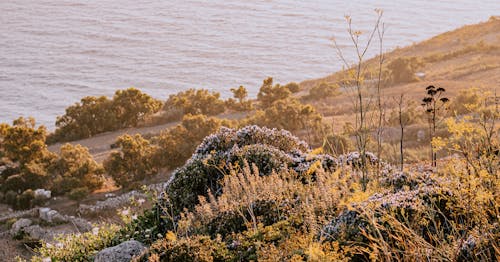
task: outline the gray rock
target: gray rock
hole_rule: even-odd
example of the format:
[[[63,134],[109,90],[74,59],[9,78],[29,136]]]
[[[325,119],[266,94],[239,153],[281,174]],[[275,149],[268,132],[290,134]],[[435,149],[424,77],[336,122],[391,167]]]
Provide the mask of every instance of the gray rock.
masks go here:
[[[64,223],[68,221],[68,218],[65,216],[60,214],[58,211],[50,209],[51,208],[40,208],[39,213],[39,215],[40,219],[46,222],[51,223]]]
[[[51,236],[49,231],[43,228],[38,225],[33,225],[23,229],[24,232],[30,239],[35,240],[47,240],[51,239]]]
[[[116,246],[107,248],[97,253],[94,259],[94,262],[107,262],[111,261],[116,262],[129,262],[135,256],[139,255],[142,251],[147,248],[141,243],[135,240],[131,240],[122,243]]]
[[[70,217],[69,220],[69,222],[73,224],[78,230],[80,232],[87,232],[91,230],[92,230],[92,224],[88,221],[82,218],[74,217]]]
[[[48,219],[48,212],[52,210],[49,208],[40,208],[39,211],[39,218],[44,221],[48,221],[49,217]]]
[[[51,198],[51,192],[50,190],[40,189],[36,189],[34,192],[35,198],[41,200],[47,200]]]
[[[13,224],[11,229],[10,232],[13,237],[17,236],[22,233],[24,229],[32,224],[32,221],[29,219],[21,218],[23,219],[20,219]]]

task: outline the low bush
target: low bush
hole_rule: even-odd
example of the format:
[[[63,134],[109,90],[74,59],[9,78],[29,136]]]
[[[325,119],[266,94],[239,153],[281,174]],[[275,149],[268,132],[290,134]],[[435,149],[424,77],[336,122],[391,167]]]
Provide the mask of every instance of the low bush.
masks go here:
[[[328,98],[340,94],[338,85],[333,84],[324,82],[323,82],[313,87],[309,90],[309,95],[308,95],[304,98],[307,100],[320,100]]]
[[[421,60],[415,57],[399,57],[389,63],[387,67],[390,72],[390,81],[394,84],[413,82],[419,79],[414,75],[417,71],[422,65]]]
[[[260,102],[263,109],[267,108],[277,101],[290,97],[291,91],[285,86],[279,84],[273,85],[273,79],[270,77],[263,81],[263,83],[258,92],[257,97],[258,101]]]
[[[189,114],[184,116],[181,123],[175,127],[167,130],[163,132],[158,136],[152,139],[153,143],[157,145],[158,149],[155,156],[156,164],[162,167],[176,168],[184,164],[187,159],[191,156],[203,138],[215,132],[223,125],[229,125],[229,123],[216,118],[208,117],[201,115],[193,115]]]
[[[115,143],[120,150],[112,153],[104,162],[104,167],[106,171],[118,185],[125,188],[129,188],[135,185],[135,182],[140,181],[157,173],[158,169],[154,162],[154,158],[157,148],[150,145],[150,142],[138,134],[134,136],[126,135],[119,137]]]
[[[217,92],[211,92],[205,89],[188,89],[188,90],[171,95],[165,103],[163,108],[166,119],[171,121],[176,120],[180,120],[184,115],[191,114],[193,115],[200,114],[211,116],[225,112],[225,102],[220,98],[220,94]]]
[[[278,172],[290,168],[296,172],[296,177],[305,181],[309,181],[314,178],[314,172],[308,172],[315,163],[327,170],[334,168],[336,164],[336,160],[326,155],[309,155],[309,150],[307,144],[301,141],[286,131],[273,129],[262,128],[255,126],[250,126],[237,130],[223,128],[217,133],[205,138],[186,165],[176,170],[169,181],[166,191],[174,210],[180,213],[184,208],[191,209],[198,203],[198,196],[207,196],[209,191],[217,195],[221,192],[221,180],[233,167],[242,166],[246,162],[251,165],[255,165],[263,176],[269,175],[274,171]]]
[[[88,149],[80,145],[66,144],[62,146],[61,145],[59,157],[49,168],[53,181],[52,189],[55,195],[69,193],[73,190],[79,188],[86,188],[86,192],[91,192],[101,187],[104,180],[104,168],[94,160],[88,150]]]
[[[298,100],[291,98],[279,100],[267,107],[264,111],[258,111],[252,116],[242,121],[246,124],[252,124],[274,128],[284,129],[292,131],[304,130],[310,131],[318,127],[321,122],[322,116],[310,105],[301,104]]]
[[[148,116],[160,110],[162,103],[137,89],[133,88],[117,91],[111,100],[104,96],[96,97],[89,96],[81,99],[81,101],[67,108],[65,114],[57,118],[56,123],[57,128],[54,133],[50,135],[48,142],[51,143],[77,140],[90,137],[103,132],[112,131],[127,127],[135,127]]]

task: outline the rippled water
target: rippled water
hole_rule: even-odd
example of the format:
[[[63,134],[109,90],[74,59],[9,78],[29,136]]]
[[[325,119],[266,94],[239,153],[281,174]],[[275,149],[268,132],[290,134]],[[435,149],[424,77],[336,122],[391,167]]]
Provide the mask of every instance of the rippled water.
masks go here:
[[[214,0],[210,1],[176,0],[0,0],[0,122],[9,121],[21,115],[32,116],[52,129],[56,115],[61,115],[65,108],[87,95],[112,95],[115,90],[133,86],[162,99],[175,92],[192,87],[202,87],[220,91],[227,97],[229,87],[245,85],[254,96],[265,76],[273,76],[279,82],[299,81],[324,76],[339,69],[340,65],[332,48],[330,38],[335,35],[341,44],[347,43],[344,15],[349,13],[353,18],[353,23],[363,30],[373,24],[375,17],[374,8],[382,8],[388,28],[385,39],[385,49],[391,49],[416,42],[463,25],[487,20],[491,16],[500,14],[500,5],[497,0],[472,1],[468,0],[425,1],[370,1],[313,0],[305,1],[292,0],[270,1]]]

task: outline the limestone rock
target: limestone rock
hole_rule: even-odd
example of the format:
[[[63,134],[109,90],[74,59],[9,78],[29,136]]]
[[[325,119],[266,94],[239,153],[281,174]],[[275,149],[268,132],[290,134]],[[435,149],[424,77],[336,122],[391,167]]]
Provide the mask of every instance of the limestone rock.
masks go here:
[[[39,215],[40,219],[46,222],[51,223],[63,223],[68,221],[68,218],[65,216],[60,214],[58,211],[50,209],[51,208],[40,208],[39,211]]]
[[[31,226],[32,222],[30,219],[23,218],[21,219],[20,219],[13,224],[10,232],[13,237],[17,236],[22,233],[25,228]]]
[[[35,197],[36,199],[43,200],[47,200],[51,198],[51,191],[49,190],[41,189],[37,189],[34,191]]]
[[[107,248],[97,253],[95,257],[94,262],[106,262],[110,261],[117,262],[129,262],[135,256],[139,255],[146,247],[141,243],[135,240],[131,240],[122,243],[116,246]]]

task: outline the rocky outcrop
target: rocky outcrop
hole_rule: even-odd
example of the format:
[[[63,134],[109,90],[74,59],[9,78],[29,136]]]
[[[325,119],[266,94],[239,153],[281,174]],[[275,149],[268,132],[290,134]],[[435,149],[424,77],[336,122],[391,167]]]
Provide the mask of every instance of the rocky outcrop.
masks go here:
[[[18,236],[19,235],[23,232],[23,229],[32,225],[32,220],[24,218],[17,220],[12,226],[10,232],[10,234],[14,237]]]
[[[111,247],[104,249],[95,255],[94,262],[111,262],[109,261],[118,262],[129,262],[133,257],[141,254],[146,248],[143,244],[135,240],[131,240],[122,243],[116,246]]]
[[[39,211],[39,218],[43,221],[47,222],[48,223],[55,223],[55,224],[68,222],[69,218],[67,216],[61,215],[58,211],[50,209],[51,208],[40,208]]]
[[[51,198],[51,192],[50,190],[40,189],[36,189],[34,192],[35,199],[37,199],[41,201],[43,201],[47,200]]]
[[[34,241],[42,240],[46,240],[52,238],[52,236],[49,230],[43,228],[38,225],[33,225],[33,221],[29,219],[23,218],[15,222],[12,226],[10,233],[13,238],[19,239],[36,240]]]

